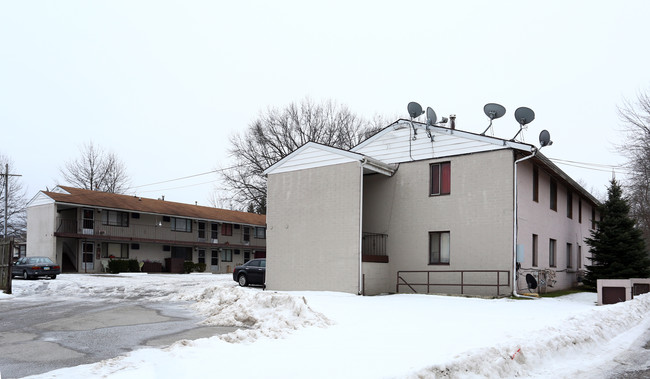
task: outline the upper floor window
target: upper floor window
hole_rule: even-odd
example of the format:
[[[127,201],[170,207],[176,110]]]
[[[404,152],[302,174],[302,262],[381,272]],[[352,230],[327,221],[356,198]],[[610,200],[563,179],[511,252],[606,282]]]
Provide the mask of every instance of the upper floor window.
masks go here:
[[[232,224],[227,223],[223,223],[222,226],[221,234],[225,236],[232,236]]]
[[[539,171],[537,166],[533,166],[533,201],[538,202],[539,200]]]
[[[255,227],[255,238],[261,239],[265,239],[266,237],[266,228],[264,227]]]
[[[595,229],[596,227],[596,210],[593,206],[592,208],[591,225],[591,229]]]
[[[198,222],[198,238],[202,238],[201,239],[205,238],[205,222]]]
[[[214,240],[218,239],[218,223],[211,223],[211,239],[215,239]]]
[[[451,173],[450,171],[451,167],[450,162],[443,162],[441,163],[434,163],[430,165],[430,196],[443,195],[450,194],[450,179]]]
[[[175,218],[171,218],[171,230],[175,231],[186,232],[191,232],[192,230],[192,220],[188,219],[178,218],[173,217]]]
[[[250,241],[250,227],[246,226],[244,226],[243,229],[243,241],[248,242]]]
[[[450,232],[430,232],[429,235],[430,242],[429,253],[429,264],[432,265],[437,264],[441,264],[448,265],[450,261]]]
[[[104,210],[102,213],[102,224],[104,225],[125,227],[129,227],[129,213],[125,212],[114,211]]]
[[[572,197],[573,199],[572,192],[568,187],[567,189],[566,195],[567,197],[567,217],[571,219],[573,218],[573,202]]]
[[[582,200],[580,197],[578,200],[578,220],[580,224],[582,221]]]
[[[552,177],[550,180],[550,209],[557,211],[557,182]]]

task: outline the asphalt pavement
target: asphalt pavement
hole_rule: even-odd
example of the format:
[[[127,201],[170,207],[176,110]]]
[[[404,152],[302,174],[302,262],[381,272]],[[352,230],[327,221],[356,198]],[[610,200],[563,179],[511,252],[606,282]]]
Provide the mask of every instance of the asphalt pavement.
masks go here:
[[[166,346],[180,340],[193,340],[231,332],[237,329],[232,327],[207,327],[197,324],[203,319],[188,308],[189,303],[160,303],[141,301],[106,301],[51,298],[48,303],[26,299],[15,299],[0,301],[0,377],[4,379],[21,377],[43,373],[60,368],[92,363],[118,356],[139,348]]]

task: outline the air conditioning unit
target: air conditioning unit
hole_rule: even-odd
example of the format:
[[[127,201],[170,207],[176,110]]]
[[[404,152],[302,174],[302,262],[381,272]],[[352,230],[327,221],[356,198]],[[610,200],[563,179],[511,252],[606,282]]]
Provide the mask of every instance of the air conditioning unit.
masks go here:
[[[213,239],[211,240],[213,244],[218,244],[218,239]]]

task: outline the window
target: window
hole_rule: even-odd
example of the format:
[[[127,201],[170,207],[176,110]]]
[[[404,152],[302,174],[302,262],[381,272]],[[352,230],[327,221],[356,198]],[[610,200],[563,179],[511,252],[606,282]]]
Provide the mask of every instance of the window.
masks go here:
[[[556,240],[550,238],[549,243],[549,266],[552,267],[556,267]]]
[[[211,253],[211,265],[214,266],[218,266],[218,251],[216,250],[212,250]]]
[[[430,244],[429,253],[429,264],[432,265],[439,264],[443,264],[448,265],[450,260],[450,232],[430,232],[429,235]]]
[[[205,250],[201,249],[199,250],[198,251],[198,263],[205,263]]]
[[[135,219],[139,219],[140,217],[140,213],[131,213],[131,218]]]
[[[537,268],[538,264],[538,235],[534,234],[532,236],[532,266]]]
[[[579,245],[577,247],[577,267],[578,269],[582,268],[582,247],[583,246]]]
[[[551,177],[550,182],[550,209],[557,211],[557,182],[553,179]]]
[[[573,206],[572,193],[570,189],[568,187],[567,190],[567,194],[566,192],[567,200],[567,217],[571,219],[573,218]]]
[[[244,263],[248,262],[250,259],[250,250],[244,250]]]
[[[580,197],[578,200],[578,219],[579,223],[582,223],[582,200]]]
[[[104,210],[102,213],[102,224],[104,225],[125,227],[129,227],[129,213],[124,212]]]
[[[206,225],[205,222],[198,222],[198,238],[203,239],[205,239],[205,235],[206,233],[205,229]]]
[[[163,222],[170,222],[171,219],[170,216],[163,216]]]
[[[430,165],[430,196],[443,195],[450,194],[450,162],[444,162],[442,163],[435,163]]]
[[[255,238],[261,239],[265,239],[266,237],[266,228],[264,227],[255,227]]]
[[[171,219],[171,230],[174,231],[187,232],[191,232],[192,230],[192,220],[188,219],[178,218],[175,218],[175,217]]]
[[[591,229],[595,229],[596,227],[596,212],[595,208],[592,207],[591,225]]]
[[[109,243],[101,243],[101,254],[102,258],[107,258],[111,257],[116,258],[129,258],[129,244]]]
[[[538,202],[539,200],[539,171],[537,166],[533,166],[533,201]]]
[[[566,246],[566,252],[567,264],[567,268],[572,268],[573,266],[572,259],[573,261],[572,252],[572,245],[571,243],[567,243]]]
[[[243,241],[245,242],[249,242],[250,240],[250,229],[248,226],[244,226],[243,229]]]
[[[222,226],[221,234],[225,236],[232,236],[232,224],[224,223]]]
[[[138,243],[131,243],[131,249],[134,250],[139,250],[140,248],[140,244]]]
[[[211,239],[215,240],[218,239],[218,223],[211,223]]]
[[[94,211],[91,209],[84,209],[83,212],[82,216],[83,220],[83,229],[93,229],[94,227]]]
[[[226,262],[232,262],[232,249],[223,249],[222,252],[221,261]]]

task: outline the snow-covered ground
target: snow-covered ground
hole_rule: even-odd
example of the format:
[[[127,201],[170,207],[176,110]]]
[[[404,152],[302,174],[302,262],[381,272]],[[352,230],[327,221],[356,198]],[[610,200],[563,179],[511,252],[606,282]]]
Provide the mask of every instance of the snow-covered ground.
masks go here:
[[[181,341],[162,349],[144,348],[123,356],[93,364],[61,369],[37,376],[41,378],[105,377],[116,378],[240,377],[263,378],[378,378],[389,377],[502,378],[506,377],[573,378],[603,377],[616,365],[615,358],[631,349],[642,349],[650,326],[650,294],[639,296],[629,302],[596,307],[596,294],[586,293],[536,300],[484,299],[426,295],[395,295],[364,297],[332,292],[283,292],[263,291],[259,288],[238,288],[230,275],[96,275],[63,274],[55,280],[13,281],[14,296],[0,294],[0,301],[10,301],[14,298],[63,297],[151,301],[191,301],[194,309],[205,317],[203,324],[246,327],[234,333],[191,341]],[[646,361],[639,369],[650,366]]]

